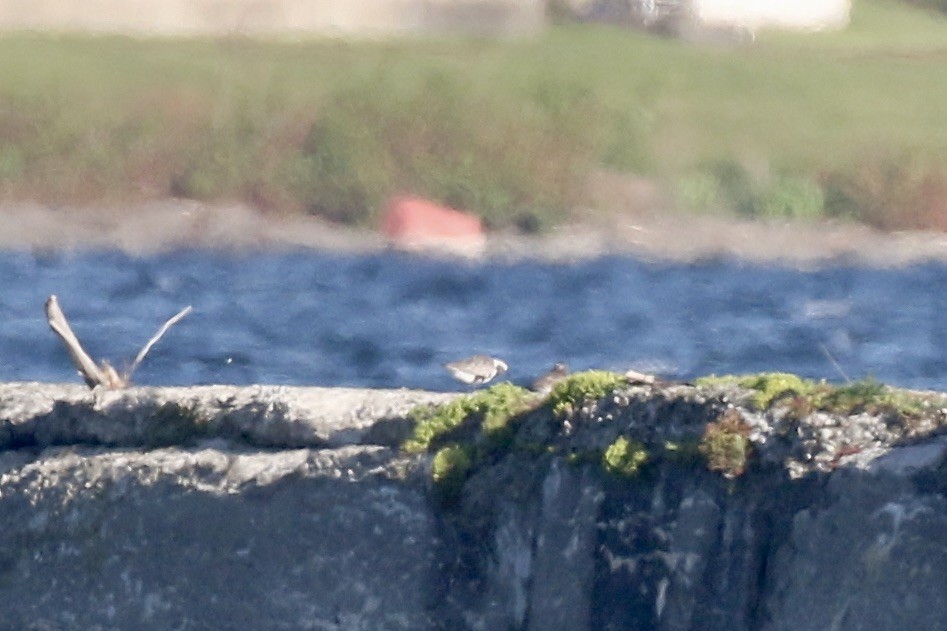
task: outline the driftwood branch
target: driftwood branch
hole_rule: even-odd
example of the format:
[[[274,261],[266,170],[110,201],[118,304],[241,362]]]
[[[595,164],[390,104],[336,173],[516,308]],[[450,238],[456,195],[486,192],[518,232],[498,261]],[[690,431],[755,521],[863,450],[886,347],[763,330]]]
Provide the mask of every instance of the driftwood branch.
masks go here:
[[[132,374],[153,346],[167,331],[172,326],[193,310],[190,305],[166,322],[139,352],[129,370],[120,375],[107,361],[103,361],[98,366],[83,348],[70,326],[61,308],[55,295],[51,295],[45,305],[46,316],[50,327],[61,339],[79,373],[90,388],[103,387],[109,389],[120,389],[128,386]]]
[[[124,375],[124,379],[128,382],[135,370],[150,350],[160,339],[167,331],[171,327],[192,311],[192,307],[189,305],[182,310],[163,324],[156,333],[145,345],[138,354],[131,366]]]
[[[655,376],[630,369],[624,373],[624,376],[629,383],[634,384],[638,384],[653,385],[656,380]]]
[[[46,302],[45,309],[48,323],[51,328],[61,339],[79,373],[90,388],[108,384],[108,378],[83,348],[71,328],[61,308],[55,295],[51,295]]]

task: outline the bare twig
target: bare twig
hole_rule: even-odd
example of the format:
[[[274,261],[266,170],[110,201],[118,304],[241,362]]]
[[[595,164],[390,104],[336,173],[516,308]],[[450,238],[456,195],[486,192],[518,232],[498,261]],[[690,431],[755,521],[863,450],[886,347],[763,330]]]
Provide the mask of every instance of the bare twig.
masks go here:
[[[189,305],[182,310],[163,324],[152,338],[146,344],[141,350],[136,357],[130,368],[124,373],[123,377],[126,382],[130,380],[131,376],[141,362],[150,350],[160,339],[167,331],[171,327],[192,311],[192,307]]]
[[[843,378],[846,383],[851,383],[851,380],[845,372],[831,354],[823,342],[819,342],[819,346],[823,353]]]
[[[128,386],[132,374],[150,350],[170,328],[192,310],[191,306],[187,307],[166,322],[141,350],[128,371],[120,375],[107,361],[103,361],[98,366],[82,347],[78,339],[72,330],[61,308],[55,295],[51,295],[45,305],[47,320],[50,327],[61,339],[79,373],[90,388],[120,389]]]

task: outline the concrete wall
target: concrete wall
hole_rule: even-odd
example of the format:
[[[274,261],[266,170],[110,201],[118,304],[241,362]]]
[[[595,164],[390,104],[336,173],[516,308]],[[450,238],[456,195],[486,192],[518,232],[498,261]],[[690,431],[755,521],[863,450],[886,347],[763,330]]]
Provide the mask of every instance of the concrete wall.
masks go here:
[[[307,35],[365,37],[462,33],[489,36],[511,37],[535,34],[545,26],[545,0],[83,0],[0,0],[0,30],[71,31],[169,36],[242,34],[255,35]]]
[[[947,442],[943,395],[929,392],[924,417],[893,424],[888,413],[800,413],[778,403],[763,413],[752,402],[756,391],[731,386],[693,388],[674,384],[622,388],[564,420],[542,407],[506,426],[514,434],[488,458],[474,456],[470,467],[433,484],[431,456],[412,456],[397,448],[414,430],[408,416],[415,405],[448,400],[457,395],[414,391],[269,386],[126,389],[93,394],[82,384],[0,383],[0,630],[332,629],[338,631],[616,630],[792,631],[833,629],[942,630],[947,616]],[[622,436],[650,454],[640,474],[609,472],[598,457],[575,463],[569,454],[593,455]],[[667,449],[667,444],[696,445],[721,418],[736,419],[747,444],[725,439],[725,459]],[[485,444],[483,432],[467,422],[463,445]],[[723,478],[744,461],[750,466],[737,481]]]

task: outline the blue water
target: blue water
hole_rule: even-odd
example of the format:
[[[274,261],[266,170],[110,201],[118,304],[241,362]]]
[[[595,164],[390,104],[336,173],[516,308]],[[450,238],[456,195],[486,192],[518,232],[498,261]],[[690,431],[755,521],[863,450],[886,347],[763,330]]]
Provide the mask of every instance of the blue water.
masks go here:
[[[135,375],[135,383],[161,385],[273,383],[279,384],[459,389],[440,364],[475,353],[489,353],[508,360],[512,380],[525,383],[557,361],[567,361],[573,369],[634,367],[672,377],[768,370],[790,371],[834,381],[869,376],[907,387],[947,389],[947,265],[930,263],[894,271],[838,266],[809,271],[720,260],[697,264],[653,264],[625,257],[609,257],[573,264],[531,262],[471,264],[386,253],[366,256],[304,253],[228,255],[204,252],[183,252],[143,258],[114,253],[62,255],[0,254],[0,380],[79,381],[60,342],[48,328],[42,308],[48,295],[54,293],[90,354],[125,366],[161,323],[189,303],[195,311],[167,333]]]

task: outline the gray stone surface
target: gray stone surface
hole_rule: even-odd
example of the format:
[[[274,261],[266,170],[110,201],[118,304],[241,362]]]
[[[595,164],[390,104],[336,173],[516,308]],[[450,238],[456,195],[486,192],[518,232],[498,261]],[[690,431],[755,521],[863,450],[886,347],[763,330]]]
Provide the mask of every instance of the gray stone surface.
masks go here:
[[[901,423],[863,413],[842,419],[817,412],[793,421],[779,409],[761,413],[746,405],[746,392],[677,386],[629,388],[560,420],[541,408],[520,420],[509,449],[490,454],[472,471],[458,498],[432,493],[428,457],[408,457],[391,448],[406,432],[403,417],[414,403],[447,400],[452,396],[413,392],[278,388],[143,388],[94,396],[79,386],[4,384],[0,390],[0,629],[237,629],[626,630],[935,629],[947,616],[947,439],[940,396],[932,395],[929,416]],[[589,456],[624,433],[653,446],[701,435],[705,424],[733,405],[750,428],[755,452],[747,474],[731,481],[693,459],[653,455],[650,464],[635,479],[610,476]]]
[[[772,585],[766,601],[773,619],[763,628],[774,631],[805,628],[859,630],[944,628],[947,602],[947,503],[942,486],[939,492],[922,492],[909,477],[849,471],[834,474],[818,504],[794,515],[790,537],[781,547],[771,568]]]
[[[558,628],[580,631],[590,629],[589,620],[595,559],[594,554],[596,539],[596,516],[604,495],[596,476],[587,470],[577,470],[559,461],[555,460],[543,482],[541,508],[535,544],[534,577],[529,596],[529,630],[536,631]]]
[[[363,443],[396,445],[401,441],[404,416],[416,405],[449,401],[458,395],[405,390],[368,390],[364,389],[272,386],[207,386],[167,388],[135,387],[122,390],[93,392],[81,385],[24,382],[0,384],[0,448],[19,445],[96,444],[121,446],[178,444],[185,440],[205,435],[236,439],[253,445],[277,448],[330,447]]]
[[[425,614],[433,561],[432,517],[422,492],[391,479],[392,453],[380,447],[349,447],[317,452],[305,449],[265,453],[169,448],[145,453],[68,448],[48,450],[37,460],[0,477],[0,609],[3,629],[419,629],[430,625]]]

